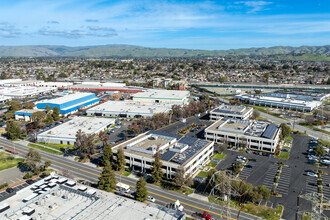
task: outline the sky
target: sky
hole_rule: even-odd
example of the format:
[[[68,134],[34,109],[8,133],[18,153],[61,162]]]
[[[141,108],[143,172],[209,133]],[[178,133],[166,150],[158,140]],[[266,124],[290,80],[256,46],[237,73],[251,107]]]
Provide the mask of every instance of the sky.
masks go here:
[[[131,1],[115,0],[110,1],[100,0],[0,0],[0,45],[6,46],[27,45],[55,45],[78,46],[117,44],[124,44],[163,48],[178,48],[215,50],[257,47],[284,46],[294,46],[309,45],[314,46],[330,44],[330,0],[248,0],[180,1],[152,0],[148,1],[140,0]]]

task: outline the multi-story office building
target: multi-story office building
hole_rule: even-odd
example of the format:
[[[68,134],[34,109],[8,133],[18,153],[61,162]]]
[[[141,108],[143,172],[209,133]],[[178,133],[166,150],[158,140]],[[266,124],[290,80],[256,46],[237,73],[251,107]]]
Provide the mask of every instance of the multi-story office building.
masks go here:
[[[245,120],[249,119],[252,114],[253,110],[253,108],[243,106],[233,105],[229,105],[223,104],[211,111],[210,112],[210,119],[213,120],[218,120],[224,117],[237,119],[241,119]]]
[[[212,125],[205,129],[205,136],[206,140],[213,141],[216,143],[222,143],[226,142],[230,145],[235,146],[239,146],[248,148],[254,150],[264,151],[274,153],[280,139],[279,137],[281,130],[279,126],[275,124],[263,121],[244,120],[238,119],[223,118],[211,124]]]
[[[123,148],[126,160],[126,166],[131,167],[132,169],[140,171],[144,173],[150,173],[151,171],[154,160],[154,156],[158,150],[161,154],[161,158],[163,166],[163,170],[167,178],[173,178],[178,169],[182,169],[185,171],[185,175],[190,176],[197,172],[199,168],[208,162],[214,150],[214,144],[212,141],[208,141],[192,137],[183,137],[185,136],[171,134],[158,131],[149,131],[113,147],[114,154],[117,154],[119,148]]]

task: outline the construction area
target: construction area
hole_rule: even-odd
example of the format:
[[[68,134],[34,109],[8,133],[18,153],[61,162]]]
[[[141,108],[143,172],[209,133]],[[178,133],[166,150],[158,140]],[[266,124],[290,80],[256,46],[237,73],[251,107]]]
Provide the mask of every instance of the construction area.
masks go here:
[[[141,203],[126,197],[103,191],[77,183],[64,177],[54,176],[39,181],[30,186],[23,189],[13,196],[4,201],[0,204],[1,210],[0,219],[57,219],[92,219],[94,220],[113,219],[185,219],[185,214],[179,211],[173,210],[154,204]]]

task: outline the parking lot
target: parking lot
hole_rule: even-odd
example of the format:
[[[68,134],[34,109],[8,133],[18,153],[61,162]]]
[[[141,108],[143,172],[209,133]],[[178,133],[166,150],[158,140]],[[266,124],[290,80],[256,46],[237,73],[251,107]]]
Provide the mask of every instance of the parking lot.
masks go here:
[[[321,169],[329,175],[322,175],[323,183],[323,192],[325,197],[330,198],[330,187],[326,185],[330,183],[330,171],[329,167],[325,167],[319,168],[308,163],[305,155],[311,137],[295,134],[292,135],[294,140],[290,154],[290,158],[287,160],[282,160],[270,157],[243,152],[240,152],[229,150],[224,151],[227,155],[223,161],[215,167],[219,170],[223,170],[230,169],[237,156],[241,155],[249,159],[254,159],[257,161],[248,161],[246,165],[250,165],[253,166],[249,168],[245,166],[239,176],[240,179],[248,178],[245,181],[252,184],[253,186],[264,185],[270,190],[271,190],[274,184],[274,180],[278,167],[278,162],[284,162],[286,166],[283,166],[276,191],[283,196],[281,197],[271,197],[270,201],[276,206],[279,204],[283,204],[285,206],[283,218],[290,219],[294,218],[297,209],[297,205],[296,203],[298,195],[301,194],[313,192],[317,192],[317,177],[310,177],[306,175],[306,170],[310,170]],[[302,209],[310,206],[304,200],[301,205]]]
[[[28,186],[30,185],[25,182],[15,187],[11,187],[15,190],[13,191],[15,192],[9,193],[5,191],[0,192],[0,202],[3,201],[8,198],[14,195],[19,191]],[[35,181],[39,181],[41,178],[39,177],[35,179]],[[21,178],[20,180],[22,180]]]

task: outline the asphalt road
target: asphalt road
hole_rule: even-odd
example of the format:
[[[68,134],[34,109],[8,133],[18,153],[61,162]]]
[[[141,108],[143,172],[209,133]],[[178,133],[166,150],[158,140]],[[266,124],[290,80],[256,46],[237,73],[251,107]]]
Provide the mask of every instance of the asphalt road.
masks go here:
[[[221,215],[222,211],[222,207],[218,205],[211,207],[209,202],[208,202],[190,197],[149,184],[147,186],[149,194],[150,194],[155,198],[157,203],[161,205],[165,205],[170,203],[174,203],[178,199],[184,207],[187,214],[191,214],[195,212],[200,212],[207,211],[216,219],[220,219],[224,217],[227,219],[236,219],[237,214],[237,210],[231,210],[231,217]],[[43,161],[48,160],[52,162],[52,167],[59,170],[68,169],[74,176],[88,180],[92,182],[97,182],[101,171],[100,169],[84,164],[79,163],[68,159],[67,158],[54,155],[38,150],[41,156]],[[116,178],[120,181],[131,186],[131,187],[135,188],[136,180],[126,177],[117,175]],[[25,156],[29,149],[29,147],[25,146],[15,143],[15,149],[18,151],[20,156]],[[0,144],[5,148],[10,148],[14,149],[14,145],[12,142],[2,138],[0,138]],[[257,217],[245,213],[241,213],[239,219],[247,220],[258,219]]]
[[[319,138],[330,141],[330,136],[326,134],[316,131],[313,130],[300,125],[295,124],[294,126],[295,130],[300,130],[298,131],[304,132],[310,136]],[[263,112],[260,112],[260,116],[266,118],[271,121],[274,122],[281,124],[282,123],[286,123],[289,121],[270,115]],[[292,128],[291,124],[290,127]]]

